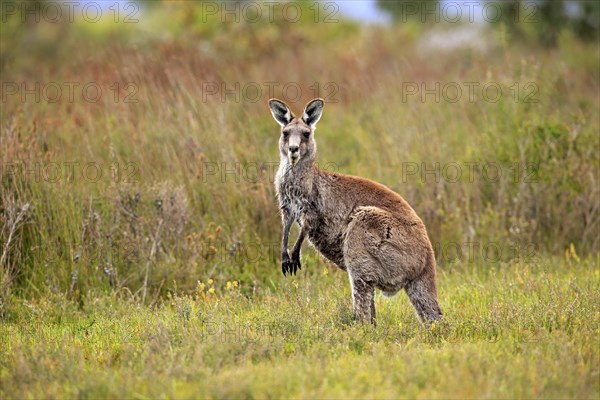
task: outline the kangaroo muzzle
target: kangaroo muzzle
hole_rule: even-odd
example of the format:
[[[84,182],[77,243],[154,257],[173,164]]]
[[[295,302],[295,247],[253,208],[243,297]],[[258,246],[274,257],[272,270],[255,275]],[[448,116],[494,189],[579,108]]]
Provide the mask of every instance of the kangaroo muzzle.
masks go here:
[[[299,146],[291,145],[288,148],[288,157],[293,166],[296,162],[297,162],[300,157]]]

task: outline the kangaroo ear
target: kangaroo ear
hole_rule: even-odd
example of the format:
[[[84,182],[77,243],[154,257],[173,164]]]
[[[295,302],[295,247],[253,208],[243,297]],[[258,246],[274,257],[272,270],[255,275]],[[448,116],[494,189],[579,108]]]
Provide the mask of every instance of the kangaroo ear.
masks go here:
[[[317,123],[320,119],[323,111],[324,105],[324,99],[318,98],[309,102],[306,106],[303,113],[303,120],[313,129]]]
[[[269,99],[269,106],[274,119],[282,126],[287,125],[293,119],[293,115],[288,106],[284,102],[277,99]]]

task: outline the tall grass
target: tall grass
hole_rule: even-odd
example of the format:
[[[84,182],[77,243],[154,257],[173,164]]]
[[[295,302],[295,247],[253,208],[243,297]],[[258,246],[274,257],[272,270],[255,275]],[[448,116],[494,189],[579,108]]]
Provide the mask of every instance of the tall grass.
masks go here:
[[[58,30],[60,44],[42,42],[44,23],[27,36],[12,18],[5,28],[15,35],[3,39],[3,80],[30,88],[38,84],[78,82],[74,100],[69,102],[66,88],[59,102],[35,101],[34,95],[8,95],[2,106],[2,243],[6,243],[4,281],[26,296],[54,291],[78,298],[89,288],[150,294],[145,302],[176,288],[190,291],[198,278],[227,276],[262,285],[277,276],[277,251],[263,251],[257,261],[235,254],[252,243],[270,244],[279,242],[279,220],[272,182],[277,156],[278,131],[266,108],[269,81],[277,84],[272,95],[286,99],[298,113],[307,100],[318,95],[327,99],[326,111],[317,131],[320,164],[339,171],[365,176],[386,184],[407,198],[424,220],[438,252],[439,268],[449,267],[456,258],[447,253],[468,243],[497,246],[501,251],[494,261],[509,261],[525,254],[562,254],[572,243],[581,255],[597,253],[599,222],[598,201],[598,57],[596,45],[580,43],[565,31],[556,50],[522,47],[488,32],[489,49],[482,53],[468,49],[445,52],[429,51],[419,40],[421,27],[409,24],[392,27],[360,27],[354,23],[314,24],[307,18],[297,23],[222,23],[217,19],[202,20],[198,3],[177,3],[144,13],[135,27],[73,24]],[[420,93],[407,96],[407,84],[432,89],[436,84],[461,86],[462,94],[457,103]],[[83,100],[80,88],[91,81],[104,90],[97,102]],[[480,89],[489,82],[502,88],[502,97],[492,103]],[[486,259],[484,251],[475,251],[473,257],[458,260],[467,263]],[[296,100],[294,91],[281,92],[289,82],[303,90]],[[467,82],[478,83],[474,98],[469,100]],[[27,203],[30,207],[17,224],[15,218]],[[58,180],[44,175],[60,172]],[[263,89],[256,100],[254,87]]]

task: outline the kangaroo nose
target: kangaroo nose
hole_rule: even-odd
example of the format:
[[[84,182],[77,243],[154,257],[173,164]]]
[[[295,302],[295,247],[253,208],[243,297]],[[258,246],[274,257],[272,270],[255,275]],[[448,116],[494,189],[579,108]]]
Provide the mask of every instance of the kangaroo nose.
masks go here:
[[[297,153],[299,150],[299,146],[289,146],[289,151],[292,153]]]

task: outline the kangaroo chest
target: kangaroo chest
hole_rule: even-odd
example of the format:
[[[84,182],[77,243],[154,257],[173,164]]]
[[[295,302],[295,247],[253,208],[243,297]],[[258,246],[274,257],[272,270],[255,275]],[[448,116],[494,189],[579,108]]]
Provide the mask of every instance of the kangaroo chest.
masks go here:
[[[330,212],[331,204],[327,204],[320,194],[318,182],[314,177],[309,176],[301,177],[282,174],[278,182],[278,188],[279,201],[281,209],[290,214],[291,217],[303,227],[307,228],[308,239],[315,248],[326,258],[342,269],[346,269],[343,262],[343,225],[340,216],[335,212]]]
[[[294,220],[301,223],[303,214],[305,214],[307,209],[308,199],[307,195],[296,189],[292,187],[286,186],[284,185],[280,190],[280,197],[279,202],[282,209],[287,211],[291,215]]]
[[[322,255],[342,269],[346,270],[343,261],[343,232],[341,225],[334,216],[322,212],[323,205],[322,200],[316,195],[309,196],[304,193],[300,193],[292,191],[285,191],[280,198],[281,207],[286,209],[292,216],[302,227],[306,227],[309,241]]]
[[[312,184],[312,176],[311,171],[299,171],[295,172],[281,165],[276,178],[276,187],[278,194],[280,208],[291,215],[294,220],[302,224],[302,217],[308,210],[313,191]]]

